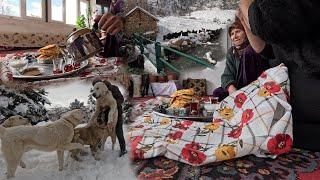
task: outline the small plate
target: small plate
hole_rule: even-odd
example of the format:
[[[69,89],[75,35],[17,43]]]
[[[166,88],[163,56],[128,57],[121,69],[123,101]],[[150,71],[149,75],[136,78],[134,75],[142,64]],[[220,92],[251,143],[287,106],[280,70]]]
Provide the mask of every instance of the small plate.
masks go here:
[[[166,114],[155,111],[153,111],[154,114],[165,117],[179,119],[189,120],[193,121],[206,122],[212,122],[213,116],[199,116],[201,115],[197,116],[178,116]]]

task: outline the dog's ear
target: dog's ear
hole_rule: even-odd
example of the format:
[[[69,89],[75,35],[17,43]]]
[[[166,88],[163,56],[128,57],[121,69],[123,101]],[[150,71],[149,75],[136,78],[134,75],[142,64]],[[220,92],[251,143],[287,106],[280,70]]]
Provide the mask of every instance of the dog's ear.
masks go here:
[[[96,83],[100,82],[104,82],[99,78],[98,77],[94,79],[93,78],[92,85],[93,87]]]

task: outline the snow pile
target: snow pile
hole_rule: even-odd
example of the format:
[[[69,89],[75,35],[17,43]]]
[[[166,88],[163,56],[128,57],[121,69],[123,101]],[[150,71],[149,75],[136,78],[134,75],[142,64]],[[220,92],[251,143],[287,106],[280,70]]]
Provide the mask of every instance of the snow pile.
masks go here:
[[[222,28],[225,28],[225,26],[234,20],[235,14],[235,10],[223,10],[216,8],[212,8],[214,9],[197,11],[191,13],[190,16],[180,16],[182,17],[171,16],[159,18],[159,22],[158,23],[159,27],[159,31],[158,36],[162,37],[164,35],[169,33],[176,32],[191,30],[198,30],[207,29],[214,30]]]

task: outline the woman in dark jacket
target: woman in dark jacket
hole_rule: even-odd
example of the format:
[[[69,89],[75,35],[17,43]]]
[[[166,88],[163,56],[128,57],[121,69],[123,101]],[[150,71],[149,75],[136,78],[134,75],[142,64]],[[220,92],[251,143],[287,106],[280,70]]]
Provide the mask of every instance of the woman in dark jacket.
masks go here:
[[[320,21],[320,1],[316,0],[292,0],[288,1],[270,0],[241,0],[239,5],[241,12],[239,16],[243,21],[249,33],[252,31],[251,35],[248,36],[251,43],[256,52],[261,52],[266,56],[274,57],[285,64],[288,68],[290,81],[290,100],[292,107],[294,146],[300,148],[316,151],[320,151],[320,144],[318,141],[320,137],[320,79],[320,37],[317,36],[318,32],[316,26]]]
[[[269,67],[268,60],[264,58],[260,55],[255,52],[252,48],[248,41],[244,28],[238,18],[236,18],[235,22],[229,27],[228,32],[231,39],[233,45],[228,51],[226,57],[226,66],[224,71],[221,77],[221,81],[222,87],[218,88],[213,92],[213,96],[218,97],[220,102],[222,100],[234,91],[243,87],[247,85],[253,81],[257,79],[260,74]]]

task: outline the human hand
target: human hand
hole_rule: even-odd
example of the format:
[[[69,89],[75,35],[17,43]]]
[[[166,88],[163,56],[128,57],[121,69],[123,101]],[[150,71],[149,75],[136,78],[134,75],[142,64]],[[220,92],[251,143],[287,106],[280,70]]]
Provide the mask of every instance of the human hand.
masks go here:
[[[237,90],[234,85],[230,85],[228,88],[229,95],[233,93],[233,92]]]
[[[243,13],[242,13],[240,8],[237,8],[236,13],[237,14],[235,14],[238,19],[239,17],[239,19],[241,22],[242,24],[244,22],[243,15]]]
[[[242,11],[243,9],[244,8],[248,9],[250,5],[253,1],[254,0],[240,0],[239,3],[239,7]]]
[[[98,15],[94,20],[94,22],[98,22],[98,27],[102,30],[109,34],[114,35],[118,33],[119,31],[123,29],[124,25],[124,23],[121,17],[113,15],[110,13],[106,13],[103,15]]]

